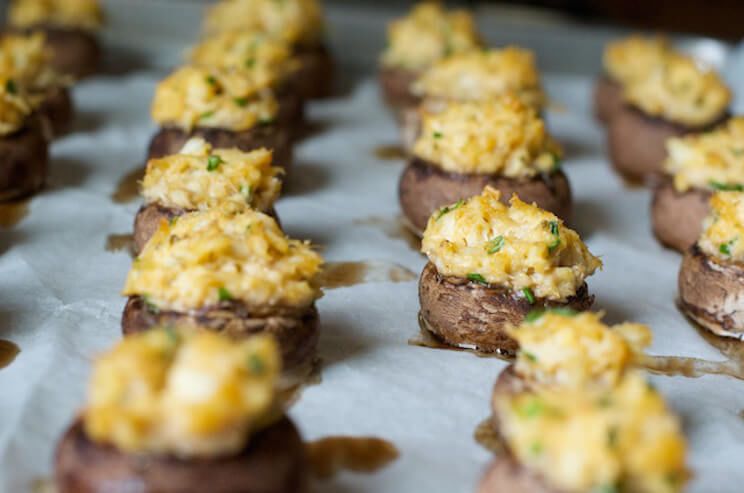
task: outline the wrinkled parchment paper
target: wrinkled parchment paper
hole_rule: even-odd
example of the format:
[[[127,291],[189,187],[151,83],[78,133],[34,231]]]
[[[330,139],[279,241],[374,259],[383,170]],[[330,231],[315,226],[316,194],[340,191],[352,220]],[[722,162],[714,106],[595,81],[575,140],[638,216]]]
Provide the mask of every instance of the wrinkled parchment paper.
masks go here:
[[[119,205],[110,199],[119,179],[140,165],[153,128],[147,112],[155,83],[195,36],[200,7],[185,1],[112,0],[108,2],[111,27],[105,36],[110,49],[107,64],[114,73],[89,80],[74,89],[79,115],[75,132],[54,143],[49,188],[30,202],[30,213],[17,226],[0,232],[0,338],[14,341],[22,350],[14,362],[0,372],[0,492],[27,492],[32,481],[50,475],[54,444],[82,402],[92,357],[118,340],[124,299],[118,295],[131,261],[127,253],[105,251],[107,235],[130,232],[138,201]],[[330,435],[372,435],[390,440],[402,452],[399,460],[374,475],[343,474],[318,488],[330,492],[472,492],[491,455],[472,439],[474,427],[489,413],[490,388],[505,363],[462,353],[409,346],[406,341],[418,333],[416,281],[399,283],[373,282],[329,291],[319,303],[322,326],[319,354],[323,360],[322,383],[307,388],[290,413],[308,440]],[[588,281],[610,323],[634,319],[654,328],[653,353],[721,360],[721,355],[694,331],[673,306],[680,256],[658,246],[651,236],[648,215],[650,195],[645,189],[627,189],[608,169],[602,133],[590,116],[590,90],[603,42],[617,32],[572,25],[554,16],[517,17],[513,11],[481,10],[478,17],[490,41],[519,43],[537,50],[554,107],[548,114],[550,128],[567,149],[565,167],[575,191],[575,226],[605,263],[605,270]],[[373,78],[358,78],[358,73],[372,74],[375,57],[383,43],[384,22],[396,13],[358,9],[343,4],[329,7],[331,45],[343,64],[349,93],[343,98],[313,105],[309,114],[319,133],[299,145],[295,169],[277,209],[288,234],[316,242],[329,261],[371,260],[399,264],[419,273],[425,259],[392,233],[398,213],[396,189],[402,162],[378,160],[373,154],[376,147],[396,143],[396,128],[381,105]],[[744,482],[744,470],[739,463],[744,454],[744,382],[726,377],[651,377],[683,419],[690,446],[690,464],[696,474],[690,492],[736,492]],[[712,41],[692,43],[723,64],[726,48]]]

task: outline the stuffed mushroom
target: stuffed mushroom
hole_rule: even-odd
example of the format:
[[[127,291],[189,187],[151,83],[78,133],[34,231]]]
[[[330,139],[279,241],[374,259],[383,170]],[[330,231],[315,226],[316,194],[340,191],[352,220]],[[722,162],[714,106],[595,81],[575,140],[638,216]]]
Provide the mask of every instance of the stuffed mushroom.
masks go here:
[[[302,440],[295,426],[284,414],[275,387],[280,368],[280,358],[274,341],[267,335],[237,341],[214,333],[158,329],[123,340],[95,362],[88,391],[88,402],[78,417],[61,438],[55,454],[55,485],[59,493],[89,493],[107,491],[137,491],[143,493],[185,493],[209,491],[215,493],[304,493],[308,486],[308,470]]]
[[[420,317],[425,327],[435,336],[453,346],[474,347],[481,351],[511,353],[518,349],[507,328],[520,323],[534,309],[562,307],[580,311],[589,309],[595,298],[589,294],[585,279],[601,267],[601,261],[592,255],[576,233],[565,227],[559,217],[512,196],[509,207],[501,202],[499,192],[487,186],[482,194],[443,209],[431,217],[423,237],[422,250],[430,260],[423,270],[419,283]]]
[[[494,403],[501,437],[507,450],[493,461],[480,484],[478,493],[494,493],[504,491],[518,491],[522,493],[592,493],[609,491],[623,493],[677,493],[682,491],[690,473],[685,465],[686,445],[679,418],[670,411],[663,398],[649,383],[641,371],[629,371],[613,386],[601,389],[519,389],[499,396]]]
[[[303,84],[307,83],[307,76],[300,71],[300,63],[292,51],[291,46],[281,39],[273,37],[260,31],[227,31],[214,34],[204,39],[191,49],[189,59],[191,64],[249,71],[253,73],[260,80],[269,80],[279,104],[280,112],[277,118],[281,125],[300,128],[304,119]]]
[[[646,37],[634,35],[626,38],[609,43],[605,49],[603,56],[603,74],[599,76],[595,84],[594,95],[594,110],[596,118],[603,124],[608,124],[613,117],[621,111],[625,103],[623,97],[623,88],[633,80],[646,78],[659,65],[672,48],[666,39],[659,37]]]
[[[36,112],[49,123],[52,136],[58,136],[65,133],[70,129],[74,115],[73,102],[68,88],[69,78],[59,75],[49,66],[50,52],[45,43],[45,36],[41,33],[26,35],[17,35],[9,34],[0,38],[0,73],[5,74],[28,95],[29,101]]]
[[[703,222],[709,212],[709,200],[713,192],[717,190],[744,191],[744,118],[737,117],[731,119],[724,125],[710,132],[669,139],[667,143],[667,157],[664,167],[665,175],[655,187],[651,209],[654,234],[662,244],[679,251],[684,252],[695,243],[700,236]]]
[[[423,131],[416,141],[411,158],[399,181],[399,198],[403,214],[416,233],[420,235],[431,215],[445,206],[478,194],[488,185],[501,191],[504,202],[516,193],[523,201],[532,202],[565,220],[569,220],[571,209],[571,194],[568,179],[560,169],[561,149],[546,131],[544,123],[534,110],[515,97],[505,96],[497,99],[478,103],[474,102],[450,103],[441,111],[423,114]]]
[[[216,148],[237,148],[244,151],[266,148],[273,151],[276,162],[288,169],[292,161],[292,138],[293,126],[281,120],[282,107],[273,89],[273,79],[254,71],[192,65],[187,65],[177,70],[158,85],[152,106],[152,117],[161,127],[150,143],[148,158],[156,158],[178,153],[185,143],[192,137],[201,137]]]
[[[732,191],[714,192],[710,202],[710,212],[703,225],[703,231],[697,242],[684,255],[679,273],[678,283],[679,295],[678,301],[681,311],[706,329],[720,336],[744,339],[744,286],[741,281],[744,276],[744,193]]]
[[[451,102],[487,102],[508,95],[515,97],[534,110],[536,114],[542,115],[546,101],[534,55],[531,51],[513,46],[509,46],[502,49],[493,49],[463,52],[446,58],[434,64],[419,77],[412,86],[412,92],[421,100],[419,105],[405,109],[402,116],[401,129],[401,138],[405,149],[411,150],[421,132],[422,114],[434,114],[441,111]]]
[[[19,85],[14,80],[0,75],[0,202],[12,200],[30,195],[42,188],[47,178],[48,154],[48,140],[43,119],[34,113],[30,101]]]
[[[623,96],[626,103],[612,118],[608,127],[608,143],[611,162],[618,173],[632,181],[647,182],[657,176],[662,170],[666,154],[665,144],[667,139],[685,134],[710,130],[726,119],[731,98],[730,90],[716,73],[704,67],[694,59],[677,53],[668,53],[646,77],[631,81],[623,87]]]
[[[58,73],[78,79],[94,74],[98,71],[101,59],[101,52],[96,33],[103,25],[103,13],[98,0],[12,0],[8,15],[8,21],[12,30],[25,33],[41,32],[45,34],[47,45],[51,51],[51,65]]]
[[[122,318],[122,329],[126,335],[159,326],[196,326],[241,337],[261,332],[275,335],[283,357],[283,367],[288,370],[302,368],[313,360],[319,333],[319,320],[315,302],[321,295],[317,280],[322,259],[307,243],[287,238],[272,217],[249,209],[239,211],[228,205],[186,214],[171,222],[161,221],[158,228],[132,265],[123,292],[128,298]]]
[[[332,95],[334,88],[334,63],[324,40],[324,21],[322,8],[318,0],[284,0],[279,2],[274,0],[221,0],[209,10],[205,18],[203,29],[206,36],[232,31],[261,32],[274,39],[282,41],[291,47],[292,52],[298,63],[296,78],[299,83],[297,89],[303,98],[320,98]]]
[[[379,82],[383,99],[399,119],[407,108],[416,108],[421,98],[412,92],[412,84],[431,65],[442,59],[455,54],[480,49],[482,42],[471,13],[464,10],[446,10],[441,4],[434,2],[421,2],[416,4],[408,15],[391,23],[388,29],[388,44],[380,59]]]
[[[273,166],[271,152],[265,149],[260,149],[246,153],[237,149],[214,149],[204,139],[194,138],[187,142],[182,150],[177,154],[149,161],[140,189],[146,203],[139,209],[134,222],[134,252],[138,254],[163,221],[175,221],[180,215],[198,210],[204,210],[222,205],[230,205],[237,210],[248,207],[276,217],[273,205],[281,189],[281,168]]]

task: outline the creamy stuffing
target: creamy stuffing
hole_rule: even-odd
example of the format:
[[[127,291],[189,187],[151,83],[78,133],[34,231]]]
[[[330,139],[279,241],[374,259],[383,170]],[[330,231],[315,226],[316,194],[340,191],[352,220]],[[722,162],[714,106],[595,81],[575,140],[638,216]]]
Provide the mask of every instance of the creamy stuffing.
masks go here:
[[[615,82],[624,85],[636,80],[641,80],[645,78],[661,64],[666,56],[674,51],[668,40],[662,37],[649,37],[637,35],[633,35],[622,39],[611,42],[606,46],[603,57],[603,63],[606,74]]]
[[[175,126],[189,131],[195,127],[220,128],[235,131],[245,131],[260,125],[273,123],[277,116],[279,105],[271,88],[278,79],[265,74],[234,69],[188,65],[177,70],[158,85],[152,105],[152,118],[162,126]]]
[[[0,75],[0,136],[6,136],[15,133],[24,127],[33,109],[30,101],[24,89],[12,78]]]
[[[421,110],[422,120],[422,130],[413,147],[414,155],[443,170],[456,173],[494,174],[512,178],[527,178],[557,170],[560,163],[562,152],[560,147],[547,131],[544,122],[533,109],[514,97],[506,96],[483,102],[450,102],[440,111]]]
[[[505,95],[511,95],[518,98],[538,112],[544,107],[546,100],[533,52],[519,47],[510,46],[502,49],[474,50],[463,52],[438,61],[421,76],[413,85],[413,92],[425,98],[440,100],[469,101],[486,101]]]
[[[416,4],[406,17],[393,21],[388,28],[387,48],[382,55],[381,61],[382,65],[416,72],[420,72],[439,60],[452,55],[480,48],[482,43],[471,13],[464,10],[447,10],[438,2],[421,2]]]
[[[188,312],[230,301],[238,302],[255,311],[262,311],[274,307],[308,308],[321,294],[316,280],[323,259],[305,242],[288,238],[270,216],[249,209],[238,211],[228,207],[217,207],[205,211],[186,214],[171,222],[163,221],[132,266],[123,291],[124,296],[142,296],[155,309]]]
[[[149,453],[174,455],[187,458],[221,456],[239,452],[248,444],[251,434],[270,424],[279,414],[279,405],[274,391],[280,369],[280,357],[276,343],[271,336],[261,335],[237,341],[210,331],[191,331],[158,328],[127,337],[95,362],[89,387],[88,401],[83,413],[85,433],[94,441],[110,444],[128,453]]]
[[[265,149],[260,149],[249,152],[244,152],[238,149],[215,149],[201,138],[191,138],[178,154],[150,160],[141,187],[146,203],[157,203],[166,207],[189,210],[206,209],[225,204],[232,204],[238,209],[245,206],[264,212],[270,211],[281,189],[281,168],[272,166],[272,151]]]
[[[624,96],[626,100],[649,116],[662,118],[671,122],[694,128],[704,127],[712,124],[724,116],[731,101],[731,92],[719,75],[691,58],[680,54],[670,53],[645,77],[633,80],[624,86]]]
[[[463,278],[479,283],[507,287],[529,299],[533,296],[563,302],[574,295],[588,277],[601,267],[601,261],[589,252],[577,233],[565,226],[561,220],[551,213],[512,197],[508,206],[500,202],[500,193],[488,186],[482,194],[446,207],[437,212],[430,218],[422,239],[422,249],[441,275]]]
[[[534,385],[544,387],[573,389],[600,388],[612,388],[618,383],[651,343],[651,331],[647,326],[635,323],[624,323],[609,327],[601,321],[602,314],[587,312],[577,313],[565,307],[541,312],[531,313],[519,327],[511,329],[509,333],[519,344],[520,349],[515,365],[517,374]]]
[[[104,19],[103,11],[98,0],[12,0],[8,14],[8,22],[15,27],[24,28],[42,25],[50,25],[71,28],[81,28],[87,30],[97,30],[102,26]]]
[[[638,493],[674,493],[682,491],[689,475],[685,464],[686,444],[678,418],[671,413],[663,399],[650,385],[640,372],[633,371],[624,376],[615,387],[593,392],[582,389],[542,389],[520,393],[500,395],[495,401],[501,432],[509,449],[520,463],[543,478],[556,490],[574,493],[599,492]]]
[[[711,256],[719,259],[738,262],[744,262],[744,191],[720,191],[713,194],[710,200],[710,206],[711,210],[703,225],[703,233],[698,241],[698,245],[702,251]]]
[[[323,13],[319,0],[221,0],[214,5],[210,7],[204,19],[203,30],[207,35],[228,31],[258,31],[266,33],[272,37],[280,39],[293,46],[315,46],[322,42],[324,27]]]
[[[744,117],[735,117],[730,119],[723,125],[709,132],[694,134],[667,140],[667,158],[665,162],[665,171],[672,176],[675,189],[680,192],[685,192],[691,189],[724,190],[744,190]]]

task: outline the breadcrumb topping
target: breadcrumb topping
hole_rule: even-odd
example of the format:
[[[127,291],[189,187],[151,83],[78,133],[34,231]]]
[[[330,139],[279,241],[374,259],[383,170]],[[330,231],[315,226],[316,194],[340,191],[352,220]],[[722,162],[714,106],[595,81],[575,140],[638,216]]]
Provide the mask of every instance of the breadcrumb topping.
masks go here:
[[[42,25],[53,25],[65,27],[80,28],[87,30],[96,30],[100,28],[104,21],[103,11],[98,0],[12,0],[8,14],[9,24],[15,27],[24,28]]]
[[[709,255],[719,259],[740,262],[744,262],[744,193],[740,191],[720,191],[713,194],[710,200],[711,210],[709,216],[705,219],[702,234],[698,244],[702,251]]]

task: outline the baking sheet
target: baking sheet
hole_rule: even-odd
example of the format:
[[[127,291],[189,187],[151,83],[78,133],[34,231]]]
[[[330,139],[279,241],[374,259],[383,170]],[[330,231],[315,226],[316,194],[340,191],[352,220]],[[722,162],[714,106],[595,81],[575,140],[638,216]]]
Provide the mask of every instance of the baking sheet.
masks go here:
[[[147,59],[150,69],[100,77],[81,83],[74,91],[80,114],[75,133],[54,143],[49,189],[29,202],[29,213],[16,227],[0,231],[0,338],[11,340],[22,349],[18,357],[0,373],[0,492],[28,492],[33,481],[50,476],[54,443],[82,403],[92,357],[118,340],[123,297],[118,296],[131,261],[126,253],[105,250],[108,235],[130,232],[138,202],[116,204],[111,197],[120,178],[140,165],[153,127],[148,118],[149,101],[158,78],[194,35],[199,7],[178,3],[180,25],[162,28],[175,2],[148,2],[109,1],[113,29],[106,35],[114,53]],[[472,492],[491,455],[472,439],[474,428],[489,412],[490,387],[505,363],[460,352],[432,350],[406,344],[418,331],[416,282],[378,281],[328,291],[318,305],[322,322],[319,354],[324,363],[321,383],[307,388],[290,413],[308,440],[331,435],[371,435],[390,440],[401,452],[400,458],[378,474],[342,474],[319,486],[318,492]],[[388,13],[353,11],[342,5],[330,9],[330,34],[340,58],[348,63],[347,79],[353,80],[347,97],[311,106],[310,116],[319,132],[297,147],[297,164],[277,209],[288,234],[317,242],[328,261],[371,260],[380,265],[398,264],[419,273],[425,260],[395,233],[398,211],[396,188],[402,162],[376,159],[375,148],[396,143],[396,129],[380,103],[374,81],[352,75],[372,65]],[[661,249],[650,236],[648,191],[627,188],[608,170],[602,133],[590,116],[589,98],[596,59],[570,63],[570,70],[561,70],[561,59],[573,52],[542,49],[539,53],[550,97],[557,103],[548,113],[549,127],[567,149],[565,167],[575,191],[575,224],[594,253],[602,256],[606,268],[588,281],[609,322],[633,320],[652,325],[655,337],[652,353],[720,360],[722,356],[690,327],[673,306],[680,255]],[[695,477],[690,492],[739,492],[744,476],[738,460],[744,453],[744,382],[728,377],[705,376],[700,378],[652,376],[654,382],[684,420]],[[511,24],[503,30],[487,11],[479,17],[491,39],[517,33],[520,43],[543,47],[555,38],[586,45],[585,52],[599,53],[608,32],[541,20],[534,27]],[[120,29],[131,25],[129,39]]]

